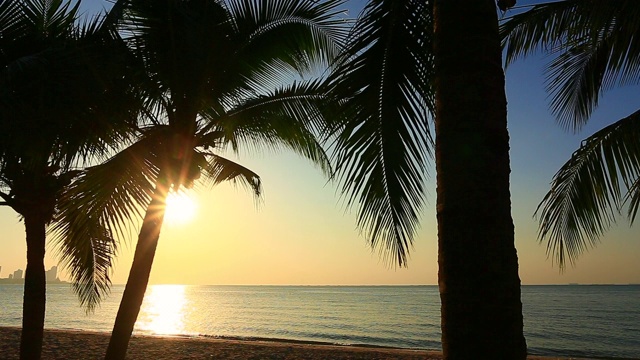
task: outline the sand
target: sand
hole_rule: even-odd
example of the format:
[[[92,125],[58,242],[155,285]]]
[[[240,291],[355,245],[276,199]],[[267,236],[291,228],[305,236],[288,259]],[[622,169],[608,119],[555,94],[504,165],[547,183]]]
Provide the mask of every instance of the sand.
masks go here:
[[[439,354],[435,352],[400,349],[375,348],[310,344],[296,342],[224,339],[201,337],[134,336],[133,336],[127,354],[127,359],[151,359],[155,360],[174,359],[219,359],[230,360],[269,359],[288,360],[299,359],[312,360],[319,359],[354,360],[387,360],[415,360],[440,359]],[[50,330],[46,329],[44,335],[44,341],[42,355],[42,360],[83,359],[101,359],[108,344],[109,334],[85,331]],[[0,328],[0,359],[7,360],[18,359],[20,328]]]
[[[441,353],[436,351],[329,345],[286,341],[223,339],[200,337],[140,336],[133,336],[128,349],[127,359],[177,360],[198,359],[243,360],[410,360],[431,360],[442,359]],[[54,330],[45,329],[42,360],[102,359],[109,339],[109,334],[88,331]],[[18,360],[20,328],[0,327],[0,360]],[[533,357],[528,359],[547,360],[553,358]]]

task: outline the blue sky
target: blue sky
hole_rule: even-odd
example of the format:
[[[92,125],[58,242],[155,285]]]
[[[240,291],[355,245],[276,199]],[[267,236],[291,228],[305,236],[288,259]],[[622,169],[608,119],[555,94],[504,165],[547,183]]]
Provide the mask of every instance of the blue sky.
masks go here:
[[[437,231],[435,219],[435,166],[431,166],[427,202],[408,269],[389,268],[368,247],[356,228],[354,214],[343,208],[334,185],[328,184],[319,171],[297,156],[286,153],[242,154],[239,161],[262,176],[265,194],[262,204],[257,209],[250,193],[224,184],[212,190],[202,188],[192,196],[197,199],[199,214],[188,226],[164,225],[151,279],[152,283],[257,284],[437,284]],[[575,267],[570,267],[562,274],[546,255],[545,247],[537,242],[537,223],[533,216],[537,205],[547,191],[553,175],[585,138],[597,130],[638,110],[639,86],[619,88],[606,92],[588,124],[577,134],[561,129],[549,111],[543,76],[545,57],[537,56],[512,64],[506,71],[509,126],[511,141],[511,175],[512,211],[516,228],[516,242],[520,263],[520,273],[523,284],[565,283],[640,283],[640,263],[636,261],[640,248],[636,228],[630,228],[624,218],[606,234],[599,246],[580,257]],[[3,250],[0,254],[1,277],[18,268],[25,268],[24,228],[10,209],[0,209],[0,225],[3,229]],[[134,245],[132,241],[123,245],[113,278],[116,283],[125,282]],[[91,13],[107,2],[91,0],[84,2],[83,9]],[[53,249],[49,248],[46,268],[56,264]],[[362,2],[348,2],[351,15],[355,15]],[[530,3],[520,0],[519,5]]]

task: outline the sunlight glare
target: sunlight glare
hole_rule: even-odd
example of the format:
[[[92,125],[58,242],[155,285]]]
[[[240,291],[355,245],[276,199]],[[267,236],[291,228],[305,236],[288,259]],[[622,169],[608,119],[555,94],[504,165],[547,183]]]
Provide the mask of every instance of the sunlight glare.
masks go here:
[[[193,220],[197,210],[197,203],[192,194],[182,191],[178,192],[171,192],[166,199],[166,206],[165,219],[171,224],[185,224]]]
[[[184,319],[186,311],[185,285],[154,285],[149,287],[145,296],[139,319],[136,325],[137,329],[155,334],[161,334],[165,335],[172,334],[180,334],[184,332],[185,328]]]

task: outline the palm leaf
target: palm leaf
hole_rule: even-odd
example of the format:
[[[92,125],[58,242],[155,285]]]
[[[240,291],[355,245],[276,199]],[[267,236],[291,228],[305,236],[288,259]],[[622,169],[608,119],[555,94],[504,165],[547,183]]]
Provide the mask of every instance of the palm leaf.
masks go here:
[[[406,265],[408,253],[418,224],[419,213],[424,201],[426,169],[433,144],[427,121],[429,116],[435,113],[432,87],[433,61],[431,54],[431,4],[423,1],[388,1],[376,0],[369,3],[352,31],[352,39],[335,74],[331,78],[333,83],[332,94],[343,110],[342,118],[347,119],[336,131],[334,162],[349,207],[358,204],[358,226],[363,229],[372,247],[379,248],[385,259],[402,266]]]
[[[234,184],[241,184],[252,190],[256,198],[259,198],[262,192],[261,182],[259,176],[252,171],[232,161],[214,154],[207,154],[207,164],[203,170],[208,180],[212,185],[216,185],[222,182],[230,181]]]
[[[18,39],[8,48],[15,57],[8,62],[0,75],[0,112],[4,121],[2,126],[12,135],[4,139],[2,143],[11,146],[13,152],[37,158],[48,156],[51,162],[66,167],[78,160],[88,161],[92,156],[103,156],[127,138],[137,120],[137,110],[140,106],[142,99],[125,77],[131,70],[131,57],[124,43],[118,37],[113,38],[108,34],[93,32],[100,30],[101,18],[96,18],[91,22],[84,23],[84,27],[69,28],[63,42],[55,41],[46,45],[31,42],[27,39]]]
[[[52,235],[57,244],[56,256],[60,259],[61,265],[71,273],[73,289],[80,299],[81,305],[85,307],[87,312],[93,312],[96,306],[109,292],[111,284],[110,274],[112,270],[112,260],[117,253],[117,243],[110,232],[101,224],[90,220],[91,225],[78,229],[74,227],[82,223],[74,222],[59,222],[54,226]]]
[[[20,9],[20,3],[16,1],[2,1],[0,4],[0,32],[3,36],[0,39],[0,44],[2,44],[0,50],[2,53],[2,62],[6,61],[7,56],[6,51],[6,46],[11,44],[16,39],[24,36],[26,32],[26,25],[22,16],[22,13]]]
[[[246,70],[253,72],[257,70],[263,73],[278,73],[288,65],[302,74],[310,70],[309,65],[318,64],[326,64],[336,57],[342,48],[348,29],[344,21],[338,16],[343,11],[337,7],[343,6],[344,0],[330,0],[321,2],[310,0],[283,0],[276,2],[245,0],[230,0],[227,4],[236,33],[241,44],[233,55],[236,67],[235,73],[249,77]]]
[[[26,21],[30,22],[32,28],[29,34],[37,39],[63,39],[72,27],[78,17],[79,1],[74,4],[60,0],[21,0],[22,15]]]
[[[58,253],[64,266],[69,269],[74,283],[74,289],[77,293],[81,302],[89,311],[94,309],[97,303],[107,294],[110,283],[109,276],[112,264],[111,259],[116,253],[118,247],[114,237],[127,238],[128,234],[127,230],[130,225],[141,219],[142,210],[148,205],[155,181],[158,175],[157,156],[155,149],[157,133],[151,135],[117,154],[105,163],[86,169],[66,190],[60,201],[59,210],[50,231],[54,243],[58,249]]]
[[[551,95],[551,107],[559,122],[568,128],[579,129],[587,120],[598,104],[601,93],[616,85],[637,84],[640,79],[640,41],[637,35],[640,31],[640,7],[638,2],[633,0],[569,0],[533,6],[531,10],[514,16],[500,26],[506,53],[506,63],[508,64],[519,58],[541,50],[553,56],[547,71],[547,87]]]
[[[189,97],[200,98],[206,85],[224,85],[210,79],[226,67],[227,56],[217,56],[221,54],[230,54],[233,46],[233,39],[229,37],[228,15],[219,1],[146,1],[129,2],[125,10],[126,16],[125,29],[130,35],[129,39],[139,56],[144,60],[147,74],[156,82],[154,89],[160,89],[162,94],[171,90],[172,98]]]
[[[285,147],[310,160],[328,174],[331,168],[328,158],[322,146],[317,139],[326,122],[333,105],[324,97],[321,83],[317,81],[295,82],[289,85],[283,86],[263,95],[246,98],[236,103],[226,112],[221,114],[211,111],[204,113],[206,120],[210,123],[202,130],[217,134],[215,139],[220,142],[219,146],[230,144],[233,150],[237,151],[240,145],[257,149],[264,147],[274,149]]]
[[[629,204],[629,217],[632,222],[638,209],[638,179],[640,175],[640,145],[637,140],[640,136],[640,111],[633,114],[606,127],[584,140],[581,146],[554,176],[551,189],[536,210],[536,216],[540,211],[540,227],[539,232],[541,240],[548,238],[547,250],[562,267],[568,259],[572,264],[579,254],[597,243],[600,237],[611,225],[625,203]],[[624,189],[628,189],[627,195],[623,195]]]

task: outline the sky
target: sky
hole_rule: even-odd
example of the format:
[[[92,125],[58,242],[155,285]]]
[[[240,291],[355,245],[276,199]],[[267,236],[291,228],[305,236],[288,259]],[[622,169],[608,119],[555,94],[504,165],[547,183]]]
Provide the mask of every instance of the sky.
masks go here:
[[[429,167],[428,196],[407,268],[389,267],[376,252],[371,250],[356,227],[355,210],[345,209],[336,185],[327,181],[320,171],[296,155],[285,151],[241,154],[237,161],[261,175],[265,194],[258,204],[246,189],[225,184],[210,188],[201,186],[187,194],[197,205],[192,218],[187,222],[169,216],[163,227],[150,280],[154,284],[212,284],[339,285],[437,284],[437,231],[435,213],[435,165]],[[560,128],[549,111],[543,72],[545,57],[539,56],[516,62],[506,70],[506,87],[508,103],[508,121],[511,140],[511,178],[512,208],[522,284],[611,283],[640,283],[640,242],[637,235],[640,228],[630,226],[624,217],[605,235],[597,247],[580,256],[575,266],[569,265],[563,273],[547,256],[545,245],[538,242],[535,209],[547,191],[554,174],[584,139],[597,130],[636,111],[639,86],[621,88],[606,92],[587,126],[575,134]],[[26,261],[24,226],[10,208],[0,206],[0,226],[2,233],[0,248],[0,278],[19,268],[24,269]],[[122,242],[112,278],[115,284],[125,283],[131,263],[138,228],[131,228],[131,239]],[[108,4],[99,0],[84,1],[83,10],[89,13]],[[57,264],[54,247],[49,243],[45,263],[47,269]],[[354,17],[361,6],[361,0],[352,0],[346,5]],[[531,3],[520,0],[518,6]],[[185,214],[189,210],[181,209],[179,213]]]

